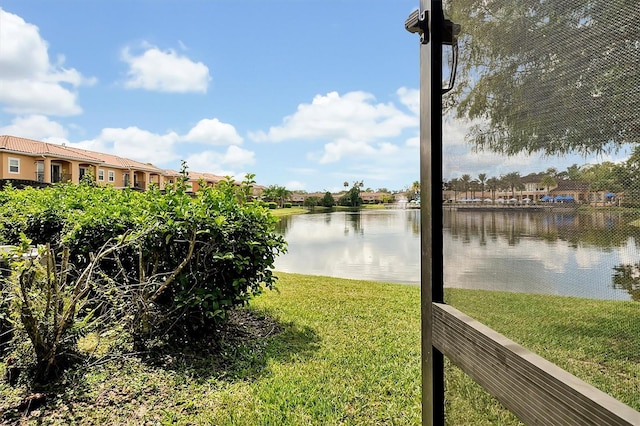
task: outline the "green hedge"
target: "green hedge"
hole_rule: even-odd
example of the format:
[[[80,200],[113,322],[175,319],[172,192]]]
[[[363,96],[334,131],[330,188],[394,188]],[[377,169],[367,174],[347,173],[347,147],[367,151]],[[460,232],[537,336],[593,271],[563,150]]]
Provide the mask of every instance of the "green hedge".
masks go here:
[[[229,309],[245,303],[264,288],[273,288],[276,280],[271,270],[275,258],[286,250],[286,242],[275,231],[275,220],[263,203],[247,202],[253,181],[249,175],[241,187],[229,180],[221,182],[216,187],[203,187],[194,196],[187,193],[184,180],[161,191],[154,189],[144,192],[86,185],[55,185],[45,189],[17,189],[9,187],[0,192],[0,244],[20,245],[24,236],[38,246],[49,243],[58,260],[65,249],[69,252],[70,274],[79,274],[91,261],[92,256],[105,247],[114,245],[126,238],[128,242],[94,268],[96,282],[92,290],[93,306],[100,306],[101,315],[119,321],[127,321],[135,338],[141,341],[160,335],[187,337],[196,336],[225,318]],[[5,284],[1,290],[6,293],[9,286]]]

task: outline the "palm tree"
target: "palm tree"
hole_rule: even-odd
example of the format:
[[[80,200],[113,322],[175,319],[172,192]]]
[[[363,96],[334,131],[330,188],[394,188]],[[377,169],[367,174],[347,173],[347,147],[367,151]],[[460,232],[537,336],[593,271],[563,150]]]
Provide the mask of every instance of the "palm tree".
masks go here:
[[[472,180],[469,184],[469,188],[471,192],[471,195],[472,199],[476,199],[477,198],[476,193],[480,190],[481,186],[480,182],[476,180]]]
[[[468,192],[470,187],[471,177],[469,174],[464,174],[460,179],[461,184],[463,189],[465,193],[465,198],[468,198]]]
[[[270,185],[270,186],[264,189],[262,194],[264,198],[268,201],[273,201],[277,199],[278,198],[277,191],[277,186],[275,185]]]
[[[520,190],[523,186],[519,172],[512,172],[503,176],[503,181],[506,187],[510,189],[511,191],[512,198],[514,198],[516,189]]]
[[[419,198],[420,192],[420,182],[416,180],[412,184],[411,189],[413,192],[413,199],[415,199]]]
[[[484,173],[480,173],[478,176],[478,180],[480,184],[482,193],[482,198],[484,201],[485,184],[487,179],[487,175]]]
[[[550,189],[551,187],[555,187],[557,184],[556,180],[551,176],[551,175],[548,174],[544,175],[539,183],[542,187],[546,188],[546,195],[549,195]]]
[[[499,189],[500,185],[500,181],[497,177],[492,177],[487,180],[486,184],[488,189],[491,191],[492,195],[492,201],[495,202],[495,192]]]
[[[454,196],[453,201],[456,202],[457,200],[457,196],[460,185],[460,183],[459,179],[455,178],[453,179],[451,179],[448,184],[449,189],[454,191]]]
[[[280,207],[284,207],[284,205],[285,201],[290,199],[292,192],[286,189],[286,187],[282,186],[277,186],[277,190],[276,192]]]
[[[275,185],[271,185],[263,191],[263,196],[265,197],[270,201],[276,201],[281,209],[282,208],[286,200],[290,199],[292,193],[283,186]]]

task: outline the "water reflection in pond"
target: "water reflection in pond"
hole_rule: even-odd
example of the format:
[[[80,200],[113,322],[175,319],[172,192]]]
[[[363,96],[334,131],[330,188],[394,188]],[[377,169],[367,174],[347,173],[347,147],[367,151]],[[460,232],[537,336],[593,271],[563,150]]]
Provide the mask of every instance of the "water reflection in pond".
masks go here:
[[[574,213],[446,211],[444,217],[444,273],[445,287],[471,288],[565,295],[605,299],[640,300],[640,232],[627,224],[634,218],[610,211],[581,214]],[[283,217],[279,226],[289,244],[289,252],[276,260],[275,268],[282,271],[391,282],[418,284],[420,275],[419,211],[414,210],[366,210],[358,212],[340,212]]]
[[[387,210],[372,210],[357,212],[339,212],[283,217],[280,222],[280,231],[285,237],[289,245],[287,254],[278,258],[275,264],[277,270],[308,274],[393,282],[418,283],[420,267],[419,250],[419,211]]]

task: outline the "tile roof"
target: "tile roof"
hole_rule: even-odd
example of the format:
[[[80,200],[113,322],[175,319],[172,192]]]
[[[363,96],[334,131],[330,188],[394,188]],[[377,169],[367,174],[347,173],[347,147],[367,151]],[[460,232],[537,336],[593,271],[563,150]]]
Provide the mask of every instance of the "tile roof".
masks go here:
[[[0,136],[0,150],[3,150],[35,156],[49,156],[76,160],[124,169],[132,169],[143,170],[162,174],[163,170],[152,165],[143,163],[114,155],[91,151],[76,147],[52,143],[37,141],[29,139],[6,135]]]
[[[169,169],[164,169],[163,172],[164,175],[170,177],[180,177],[181,175],[181,173],[177,171]]]
[[[163,174],[164,170],[157,167],[151,164],[143,163],[133,160],[111,154],[102,153],[85,150],[80,148],[71,147],[69,148],[81,154],[83,153],[94,156],[99,159],[104,166],[110,166],[125,169],[132,169],[148,171],[159,174]]]
[[[551,191],[556,191],[567,190],[588,191],[589,189],[589,182],[578,181],[560,180],[556,182],[558,186]]]
[[[52,156],[96,163],[102,162],[96,155],[99,153],[91,153],[90,151],[80,152],[76,149],[63,145],[37,141],[29,139],[5,135],[0,136],[0,150],[4,150],[28,155],[39,156]]]
[[[206,181],[218,182],[225,179],[224,177],[216,175],[209,173],[194,172],[190,171],[189,174],[190,179],[197,180],[202,179]]]
[[[0,135],[0,152],[3,151],[11,152],[34,156],[48,156],[85,162],[95,164],[99,166],[109,166],[122,169],[134,169],[158,174],[169,177],[177,177],[181,176],[180,172],[174,170],[158,168],[152,164],[147,164],[115,155],[92,151],[68,145],[51,143],[39,141],[8,135]],[[189,171],[189,176],[191,180],[198,180],[201,178],[207,181],[218,182],[227,178],[209,173],[193,172]],[[257,188],[264,188],[263,186],[257,185],[253,186]]]

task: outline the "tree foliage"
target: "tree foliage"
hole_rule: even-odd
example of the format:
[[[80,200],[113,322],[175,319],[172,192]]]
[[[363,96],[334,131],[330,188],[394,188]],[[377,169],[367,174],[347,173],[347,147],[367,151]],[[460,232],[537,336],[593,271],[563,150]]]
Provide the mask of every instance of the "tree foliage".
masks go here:
[[[557,184],[556,180],[553,176],[549,174],[545,174],[540,181],[539,184],[540,185],[546,189],[547,195],[549,195],[549,192],[552,188],[557,186]]]
[[[320,201],[319,197],[315,196],[308,196],[310,197],[306,197],[303,204],[304,206],[312,209],[317,206],[319,205]]]
[[[332,207],[336,204],[333,195],[328,190],[324,195],[322,199],[320,200],[320,204],[324,207]]]
[[[291,198],[292,192],[287,189],[286,187],[278,185],[271,185],[264,190],[263,194],[269,201],[273,201],[277,202],[279,208],[284,207],[285,202]]]
[[[355,207],[359,206],[364,202],[360,196],[361,189],[363,186],[363,181],[354,181],[353,185],[346,194],[341,197],[339,201],[339,205],[346,206]]]
[[[638,143],[640,134],[640,99],[637,86],[640,58],[640,9],[635,1],[621,0],[514,1],[500,0],[460,0],[451,3],[446,15],[461,26],[459,67],[456,88],[444,99],[447,107],[455,110],[458,116],[474,120],[476,124],[468,136],[477,148],[508,154],[541,152],[550,155],[570,152],[595,153],[617,148],[629,143]]]
[[[69,294],[71,299],[79,298],[75,304],[65,301],[69,314],[64,323],[75,324],[79,317],[75,315],[82,298],[82,307],[91,310],[104,322],[125,324],[135,341],[141,345],[160,337],[183,340],[202,335],[225,318],[231,308],[244,304],[264,287],[272,288],[276,281],[271,269],[276,256],[287,248],[284,239],[275,233],[275,220],[261,203],[249,202],[253,180],[250,174],[240,187],[229,178],[214,187],[203,187],[193,195],[188,193],[183,180],[161,192],[157,189],[142,192],[84,185],[56,185],[42,190],[5,188],[0,194],[0,242],[21,247],[28,238],[34,245],[47,245],[47,271],[43,272],[36,261],[27,266],[14,262],[12,277],[0,283],[4,296],[17,302],[8,308],[19,314],[12,319],[29,334],[34,317],[40,325],[54,326],[45,302],[54,294]],[[42,334],[31,333],[30,338],[37,353],[52,351],[51,343],[38,350]],[[24,309],[29,306],[42,308],[24,316]],[[51,335],[64,334],[66,329],[61,326]],[[51,281],[53,270],[61,278]]]

